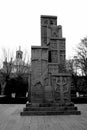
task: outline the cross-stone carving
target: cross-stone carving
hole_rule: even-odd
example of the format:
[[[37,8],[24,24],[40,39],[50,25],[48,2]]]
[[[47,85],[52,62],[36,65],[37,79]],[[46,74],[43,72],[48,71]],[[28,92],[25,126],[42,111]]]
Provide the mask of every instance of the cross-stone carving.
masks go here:
[[[58,86],[60,88],[58,89],[60,93],[60,97],[61,103],[64,103],[64,97],[65,99],[64,94],[64,93],[68,92],[67,80],[66,77],[61,77],[63,76],[59,77],[56,79],[56,85],[57,83],[56,89],[56,91]],[[66,89],[63,88],[66,87]]]
[[[28,100],[32,103],[26,104],[26,108],[24,110],[21,114],[22,115],[51,115],[56,114],[54,115],[61,114],[80,114],[80,111],[77,111],[77,110],[73,105],[71,102],[70,95],[70,79],[71,75],[66,72],[65,61],[65,50],[66,52],[65,45],[65,41],[66,39],[62,37],[62,26],[57,26],[57,17],[55,16],[41,16],[41,46],[32,46],[32,53],[31,58],[32,56],[31,67],[31,78],[29,87],[30,97],[31,100]]]

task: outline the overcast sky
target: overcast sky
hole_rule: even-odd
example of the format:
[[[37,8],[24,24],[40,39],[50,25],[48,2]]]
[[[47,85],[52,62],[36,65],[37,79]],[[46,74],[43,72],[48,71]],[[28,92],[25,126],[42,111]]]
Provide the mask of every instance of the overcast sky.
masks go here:
[[[10,51],[12,54],[12,52],[15,53],[16,49],[18,49],[20,44],[22,50],[27,50],[30,55],[31,45],[40,45],[40,40],[41,42],[40,35],[40,15],[56,15],[58,18],[58,25],[62,25],[63,31],[63,37],[67,38],[66,39],[66,56],[67,58],[71,57],[75,54],[74,50],[81,39],[87,36],[87,0],[0,0],[0,59],[2,59],[3,58],[2,53],[3,48]]]

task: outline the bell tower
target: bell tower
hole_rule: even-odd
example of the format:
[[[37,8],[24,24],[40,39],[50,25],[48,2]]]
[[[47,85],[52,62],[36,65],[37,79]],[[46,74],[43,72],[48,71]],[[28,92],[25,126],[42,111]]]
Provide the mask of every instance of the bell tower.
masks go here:
[[[19,46],[19,50],[17,51],[16,52],[16,59],[22,59],[23,53],[21,50],[21,46]]]

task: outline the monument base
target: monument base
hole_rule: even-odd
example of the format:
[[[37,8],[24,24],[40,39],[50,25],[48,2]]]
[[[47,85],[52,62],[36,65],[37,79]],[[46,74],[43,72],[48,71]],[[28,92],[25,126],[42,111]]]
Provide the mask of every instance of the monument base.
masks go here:
[[[39,104],[33,103],[35,104],[26,104],[26,107],[22,110],[24,111],[19,114],[22,116],[26,116],[41,115],[80,115],[81,113],[82,112],[78,111],[76,105],[75,107],[73,103],[65,104],[59,104],[55,103],[49,104],[43,103],[45,104]]]

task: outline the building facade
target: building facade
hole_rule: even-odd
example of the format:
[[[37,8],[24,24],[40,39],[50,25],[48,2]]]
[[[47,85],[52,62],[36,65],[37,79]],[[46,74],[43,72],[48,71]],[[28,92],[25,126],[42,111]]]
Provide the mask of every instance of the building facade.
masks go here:
[[[14,61],[11,57],[11,59],[8,63],[7,59],[7,57],[3,63],[3,66],[0,71],[0,78],[1,90],[1,94],[3,95],[5,91],[6,85],[9,87],[8,84],[9,81],[11,85],[14,86],[14,83],[13,85],[11,84],[12,80],[12,78],[13,80],[14,78],[16,85],[19,77],[22,81],[20,82],[26,83],[24,84],[28,84],[28,78],[29,76],[30,71],[30,67],[29,63],[25,63],[25,61],[23,59],[23,52],[22,52],[20,47],[19,46],[19,50],[16,51],[16,56]],[[28,87],[28,85],[27,85],[27,89]],[[11,90],[6,90],[9,91]],[[24,89],[25,91],[25,88]],[[20,92],[21,94],[21,91]]]

